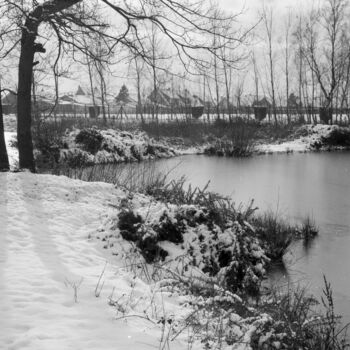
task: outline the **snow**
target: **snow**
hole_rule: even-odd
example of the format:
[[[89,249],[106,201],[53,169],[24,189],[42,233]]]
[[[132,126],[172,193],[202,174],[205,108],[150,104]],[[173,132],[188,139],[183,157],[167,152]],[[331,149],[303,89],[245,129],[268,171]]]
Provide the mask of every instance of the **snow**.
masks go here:
[[[4,130],[7,131],[15,132],[17,129],[17,119],[15,114],[10,114],[2,116],[4,117],[3,123],[4,121]]]
[[[166,158],[174,156],[178,154],[174,148],[166,144],[154,140],[148,137],[146,133],[137,131],[133,132],[129,132],[111,129],[105,130],[92,129],[85,129],[85,131],[94,132],[100,135],[102,139],[101,145],[94,155],[84,149],[84,145],[76,143],[76,137],[81,131],[77,128],[64,137],[64,142],[69,147],[65,149],[61,149],[60,162],[74,162],[74,158],[85,159],[85,164],[101,164],[127,162],[152,159],[157,158]]]
[[[16,133],[14,132],[5,131],[4,133],[8,156],[11,170],[15,170],[18,166],[18,150],[15,146],[14,143],[17,139]]]
[[[61,177],[46,175],[35,175],[28,173],[0,173],[0,225],[1,229],[0,242],[0,348],[12,350],[22,349],[35,350],[101,349],[102,350],[159,348],[162,331],[161,325],[139,317],[131,317],[132,314],[139,315],[154,301],[158,317],[173,314],[181,315],[179,303],[169,299],[166,295],[159,295],[141,280],[124,271],[119,260],[119,266],[95,240],[89,239],[99,228],[103,219],[113,208],[113,204],[121,196],[121,192],[110,185],[101,183],[86,183]],[[122,303],[126,308],[123,312],[108,305],[109,296],[114,300],[129,300]],[[103,286],[100,297],[95,297],[95,289],[107,260],[107,267],[102,277]],[[186,348],[180,336],[172,344],[172,349],[181,349]],[[75,303],[74,289],[78,290]],[[129,318],[119,317],[128,314]]]
[[[306,136],[302,136],[293,140],[289,141],[282,142],[278,144],[261,144],[256,146],[255,149],[256,153],[261,154],[286,153],[290,153],[297,152],[301,153],[308,152],[315,149],[311,146],[314,144],[321,141],[321,138],[328,135],[331,131],[340,127],[336,125],[323,125],[319,124],[317,125],[305,125],[302,129],[306,131],[307,135]]]
[[[170,271],[171,263],[158,271],[156,265],[147,265],[131,244],[120,237],[116,239],[109,235],[114,229],[113,225],[120,203],[129,197],[128,193],[104,183],[90,183],[59,176],[32,174],[28,172],[10,173],[0,173],[0,330],[0,349],[19,350],[67,350],[74,349],[99,350],[161,348],[175,350],[190,348],[194,350],[203,349],[205,345],[201,343],[200,334],[187,325],[188,318],[198,315],[198,322],[202,323],[214,340],[217,321],[205,318],[205,307],[221,301],[241,302],[240,298],[216,285],[218,294],[210,299],[183,294],[185,290],[167,288],[173,283],[172,279],[163,279],[161,271]],[[225,319],[227,332],[232,339],[244,339],[248,344],[236,343],[234,349],[249,349],[249,338],[261,316],[245,319],[230,311]],[[135,194],[132,200],[134,205],[142,215],[148,215],[151,221],[155,220],[165,208],[171,213],[173,206],[157,202],[146,196]],[[193,274],[180,275],[174,269],[169,276],[175,276],[186,285],[198,283],[198,287],[212,283],[211,278],[202,274],[201,279],[193,280]],[[181,249],[169,242],[164,242],[175,258]],[[158,280],[148,278],[153,272],[159,276]],[[223,345],[222,349],[231,350],[233,346]],[[147,270],[147,274],[141,275],[142,270]]]

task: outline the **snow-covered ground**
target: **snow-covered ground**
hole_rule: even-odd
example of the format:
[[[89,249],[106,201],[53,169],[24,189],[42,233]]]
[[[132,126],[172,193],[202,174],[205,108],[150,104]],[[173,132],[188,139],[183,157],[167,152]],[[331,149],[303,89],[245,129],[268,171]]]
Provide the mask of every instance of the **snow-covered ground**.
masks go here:
[[[5,131],[4,133],[6,146],[9,159],[10,166],[12,170],[16,169],[18,165],[18,150],[15,144],[17,140],[16,132],[12,131]]]
[[[130,196],[109,184],[84,182],[60,176],[40,175],[23,172],[19,173],[0,173],[0,316],[0,349],[17,350],[68,350],[163,349],[172,350],[193,349],[214,349],[216,345],[208,337],[212,331],[218,330],[217,320],[199,319],[194,328],[188,325],[189,320],[200,313],[201,305],[209,305],[217,299],[186,296],[183,292],[170,291],[163,287],[169,282],[162,280],[144,279],[138,271],[143,271],[144,276],[151,276],[153,266],[144,263],[131,244],[121,239],[113,244],[105,237],[110,237],[108,229],[116,230],[111,225],[121,202]],[[245,319],[230,311],[225,320],[233,325],[224,329],[224,333],[241,341],[228,345],[220,340],[222,350],[249,350],[250,337],[259,325],[272,321],[268,315],[263,314]],[[133,201],[138,210],[146,212],[151,199],[137,194]],[[153,203],[155,211],[166,208],[165,204]],[[241,301],[231,293],[220,297],[229,299],[233,296],[236,303]],[[200,326],[207,330],[204,335],[198,330]],[[175,249],[174,245],[168,244],[168,248]]]
[[[120,265],[114,263],[111,255],[106,253],[96,242],[89,239],[99,228],[103,219],[113,208],[113,204],[122,194],[110,185],[101,183],[86,183],[66,178],[47,175],[35,175],[28,173],[0,173],[0,316],[0,349],[17,350],[59,350],[80,349],[103,350],[160,348],[163,326],[140,317],[131,317],[131,309],[144,309],[151,308],[153,302],[159,314],[187,312],[178,303],[155,293],[150,286],[124,271]],[[125,298],[126,310],[122,311],[108,305],[109,296]],[[171,343],[171,349],[186,349],[184,336]],[[95,297],[95,288],[107,262],[107,266],[101,280],[104,284],[99,297]],[[121,317],[124,311],[130,318]]]
[[[320,124],[318,125],[308,125],[301,127],[306,131],[307,135],[305,136],[299,136],[292,140],[279,143],[263,144],[259,144],[255,146],[255,152],[259,154],[289,153],[296,152],[300,152],[302,153],[311,151],[316,149],[313,145],[317,143],[321,143],[321,139],[326,136],[330,134],[332,130],[339,128],[339,126],[335,125],[324,125]]]
[[[146,133],[142,132],[129,132],[111,129],[105,130],[92,129],[75,130],[71,131],[67,136],[62,139],[67,148],[61,149],[60,156],[60,163],[66,162],[71,163],[82,162],[87,165],[96,164],[117,163],[152,159],[157,158],[167,158],[177,155],[176,150],[171,146],[154,140],[148,137]],[[102,139],[96,150],[92,151],[86,148],[86,144],[91,144],[89,136],[93,133]],[[83,133],[88,136],[81,137],[83,142],[79,143],[77,137]]]
[[[189,315],[198,313],[195,308],[208,301],[170,293],[164,290],[162,285],[154,281],[145,282],[135,271],[134,266],[145,266],[139,254],[133,254],[132,244],[120,239],[109,239],[109,232],[115,234],[113,220],[118,213],[117,207],[127,194],[109,184],[99,183],[89,183],[51,175],[21,173],[0,173],[0,349],[19,350],[73,350],[145,349],[149,348],[173,350],[192,349],[204,349],[203,338],[200,333],[187,325]],[[249,344],[250,335],[258,325],[269,319],[264,315],[258,315],[247,322],[233,312],[226,322],[234,322],[236,326],[227,329],[232,336],[240,338],[242,342],[221,349],[239,350],[250,349]],[[151,204],[158,213],[166,209],[166,205],[154,203],[149,197],[138,195],[133,204],[148,218]],[[6,133],[12,169],[16,161],[16,148],[9,142],[13,134]],[[181,250],[169,242],[163,242],[162,248],[171,249],[170,259]],[[204,328],[206,324],[211,319],[202,319]],[[152,210],[151,218],[156,218]],[[215,321],[212,326],[216,330]]]

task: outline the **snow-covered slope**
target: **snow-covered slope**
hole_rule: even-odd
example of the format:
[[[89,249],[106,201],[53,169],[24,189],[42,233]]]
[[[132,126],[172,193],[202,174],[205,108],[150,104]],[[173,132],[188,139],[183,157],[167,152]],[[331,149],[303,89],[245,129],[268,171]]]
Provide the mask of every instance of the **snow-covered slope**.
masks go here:
[[[110,260],[102,277],[104,284],[100,297],[95,297],[95,289],[108,257],[95,241],[88,238],[96,231],[104,217],[112,210],[110,206],[121,193],[108,184],[96,183],[88,183],[47,175],[35,175],[28,173],[0,173],[0,345],[0,349],[25,350],[88,350],[137,349],[158,348],[161,339],[162,327],[142,318],[125,318],[117,319],[117,310],[108,305],[108,298],[112,293],[129,296],[131,289],[135,295],[144,296],[139,302],[143,308],[150,301],[151,289],[144,283],[123,272]],[[171,349],[185,349],[184,344],[174,341]],[[175,305],[169,304],[173,308],[179,307]]]

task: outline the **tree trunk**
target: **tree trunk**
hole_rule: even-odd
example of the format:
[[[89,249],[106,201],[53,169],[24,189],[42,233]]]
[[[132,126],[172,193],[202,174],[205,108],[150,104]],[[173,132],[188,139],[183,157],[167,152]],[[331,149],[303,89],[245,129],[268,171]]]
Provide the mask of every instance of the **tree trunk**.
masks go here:
[[[30,171],[35,172],[35,168],[31,130],[31,93],[32,77],[35,48],[34,44],[37,33],[38,26],[37,21],[35,22],[28,18],[26,24],[22,30],[21,47],[19,65],[18,87],[17,104],[17,132],[19,156],[19,167],[22,168],[29,169]]]
[[[34,10],[28,14],[24,25],[22,29],[21,38],[21,46],[18,73],[17,117],[17,133],[19,156],[19,167],[35,172],[35,168],[31,130],[31,91],[33,67],[34,56],[35,52],[45,52],[44,48],[39,44],[35,44],[35,40],[37,36],[40,23],[48,19],[50,15],[64,10],[82,1],[83,0],[49,0],[36,6]]]
[[[1,98],[1,92],[0,94],[0,171],[5,171],[9,170],[9,163],[5,140],[4,135],[3,113]],[[1,90],[1,85],[0,88]]]

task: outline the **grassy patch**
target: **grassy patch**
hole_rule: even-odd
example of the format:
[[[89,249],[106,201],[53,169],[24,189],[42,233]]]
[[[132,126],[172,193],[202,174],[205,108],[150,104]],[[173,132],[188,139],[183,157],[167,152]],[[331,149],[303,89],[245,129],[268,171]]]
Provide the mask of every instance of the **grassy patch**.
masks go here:
[[[273,260],[281,260],[283,256],[290,244],[296,236],[296,228],[290,225],[273,212],[268,212],[264,214],[257,216],[253,218],[252,223],[255,228],[256,234],[261,242],[265,250],[268,257]]]
[[[110,183],[127,190],[131,192],[135,192],[146,193],[153,192],[155,188],[162,188],[166,183],[167,174],[164,174],[157,171],[153,161],[146,161],[140,164],[101,164],[88,167],[84,166],[78,167],[60,166],[50,170],[50,173],[54,175],[61,175],[84,181],[93,182],[103,182]]]

